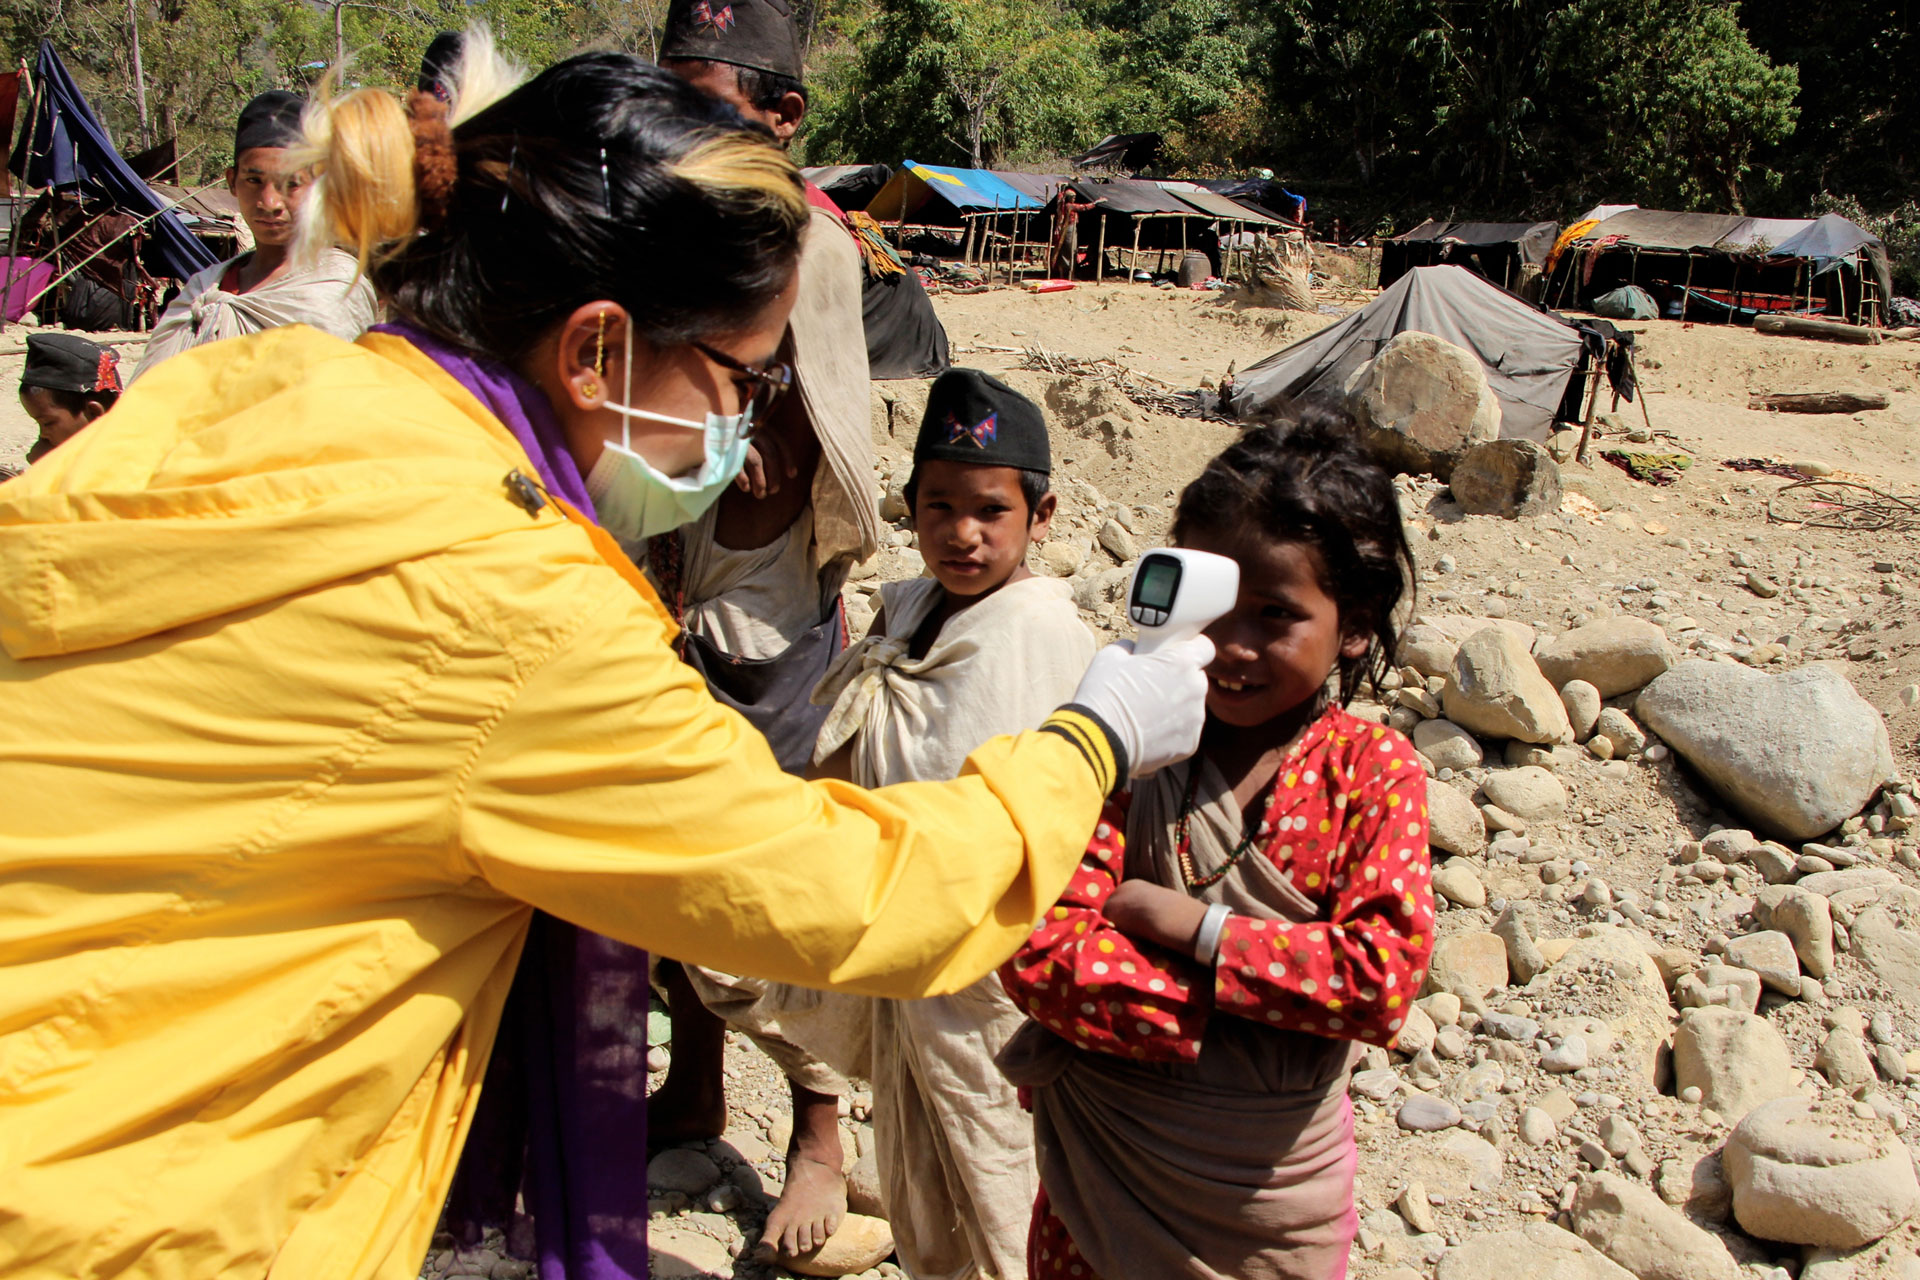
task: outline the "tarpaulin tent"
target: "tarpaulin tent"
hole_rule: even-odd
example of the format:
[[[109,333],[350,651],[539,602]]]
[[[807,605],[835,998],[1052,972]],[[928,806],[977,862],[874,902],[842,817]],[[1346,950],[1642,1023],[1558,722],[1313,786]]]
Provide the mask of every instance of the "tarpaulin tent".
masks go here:
[[[1290,191],[1277,181],[1265,178],[1245,178],[1241,179],[1200,180],[1199,185],[1258,211],[1297,224],[1304,224],[1307,203],[1306,198]]]
[[[961,226],[968,214],[1042,210],[1046,201],[1023,192],[994,172],[925,164],[907,158],[885,187],[867,204],[866,211],[878,220],[928,225]]]
[[[1235,380],[1230,409],[1244,421],[1272,420],[1303,403],[1343,401],[1346,383],[1354,371],[1399,332],[1418,331],[1441,337],[1472,352],[1484,366],[1489,384],[1502,406],[1502,438],[1545,439],[1568,398],[1570,381],[1583,369],[1588,343],[1579,326],[1532,305],[1459,266],[1436,266],[1411,270],[1360,311],[1242,370]]]
[[[1095,256],[1082,265],[1091,265],[1097,281],[1110,269],[1129,273],[1141,269],[1141,262],[1153,262],[1155,272],[1166,272],[1169,254],[1175,267],[1186,252],[1196,250],[1207,253],[1210,259],[1217,257],[1218,233],[1213,229],[1219,215],[1203,212],[1177,192],[1148,180],[1081,178],[1062,188],[1056,200],[1056,211],[1068,203],[1076,207],[1063,212],[1072,219],[1073,257],[1092,244]],[[1242,220],[1254,220],[1250,210]]]
[[[1461,265],[1507,288],[1519,286],[1528,266],[1542,271],[1559,230],[1555,222],[1514,223],[1462,222],[1429,219],[1411,230],[1382,242],[1379,285],[1384,289],[1415,267],[1446,264]]]
[[[1712,213],[1663,211],[1629,207],[1582,230],[1556,262],[1545,295],[1555,306],[1582,305],[1625,284],[1635,284],[1652,294],[1668,316],[1686,319],[1747,321],[1760,314],[1823,314],[1864,321],[1883,315],[1892,289],[1883,245],[1878,239],[1837,214],[1817,219],[1774,219]]]
[[[1195,182],[1179,180],[1156,180],[1155,184],[1177,196],[1180,201],[1190,206],[1200,213],[1226,222],[1262,226],[1279,226],[1288,224],[1266,211],[1257,209],[1211,191]]]
[[[890,166],[878,163],[867,165],[845,165],[802,168],[803,177],[824,192],[844,210],[864,210],[869,203],[893,178],[894,172]]]
[[[1164,138],[1160,133],[1147,132],[1143,133],[1108,135],[1088,151],[1070,158],[1069,162],[1077,169],[1101,168],[1136,173],[1155,164],[1164,145]]]
[[[217,263],[213,252],[198,241],[122,158],[48,40],[41,41],[35,75],[38,88],[24,143],[13,158],[13,172],[32,187],[66,188],[85,183],[101,189],[118,208],[143,220],[151,252],[167,274],[183,278]]]

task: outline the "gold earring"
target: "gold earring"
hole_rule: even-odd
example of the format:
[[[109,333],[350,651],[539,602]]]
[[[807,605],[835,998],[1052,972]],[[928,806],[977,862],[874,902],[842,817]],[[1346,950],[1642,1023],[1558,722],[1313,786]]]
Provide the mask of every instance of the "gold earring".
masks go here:
[[[605,351],[605,331],[607,319],[607,313],[603,311],[598,316],[598,322],[596,338],[596,351],[595,372],[598,377],[605,377],[604,363]]]
[[[580,384],[579,391],[582,396],[588,399],[592,399],[600,394],[600,388],[597,382],[590,379]]]

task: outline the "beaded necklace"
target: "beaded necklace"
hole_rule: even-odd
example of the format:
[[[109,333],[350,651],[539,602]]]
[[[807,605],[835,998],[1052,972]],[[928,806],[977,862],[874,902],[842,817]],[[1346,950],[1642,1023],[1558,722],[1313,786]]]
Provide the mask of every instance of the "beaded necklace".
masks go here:
[[[1190,821],[1196,797],[1200,766],[1197,760],[1191,767],[1183,801],[1176,825],[1176,858],[1185,887],[1190,894],[1206,889],[1224,878],[1245,855],[1254,848],[1257,842],[1270,834],[1272,813],[1280,794],[1280,771],[1277,770],[1258,824],[1252,834],[1245,835],[1221,866],[1204,876],[1197,875],[1191,854]]]

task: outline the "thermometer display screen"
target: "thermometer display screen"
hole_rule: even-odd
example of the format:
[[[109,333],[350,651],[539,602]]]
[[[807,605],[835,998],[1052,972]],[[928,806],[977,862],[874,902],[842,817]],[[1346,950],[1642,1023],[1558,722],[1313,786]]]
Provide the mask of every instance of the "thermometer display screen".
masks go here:
[[[1144,566],[1140,573],[1136,590],[1135,604],[1160,611],[1171,609],[1181,574],[1179,562],[1169,559],[1158,559]]]

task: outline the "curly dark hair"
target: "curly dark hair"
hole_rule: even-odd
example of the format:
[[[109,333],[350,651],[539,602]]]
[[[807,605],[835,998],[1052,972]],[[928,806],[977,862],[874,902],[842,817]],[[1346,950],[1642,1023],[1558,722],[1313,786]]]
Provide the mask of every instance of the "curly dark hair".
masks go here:
[[[1337,604],[1343,635],[1370,633],[1373,641],[1362,657],[1340,660],[1340,702],[1345,706],[1366,682],[1375,692],[1397,646],[1396,612],[1404,596],[1410,601],[1414,590],[1413,564],[1391,475],[1355,444],[1350,423],[1330,410],[1309,409],[1295,422],[1250,430],[1211,461],[1181,495],[1171,532],[1176,545],[1203,531],[1233,535],[1254,531],[1272,540],[1297,542],[1315,547],[1325,568],[1319,585]]]

